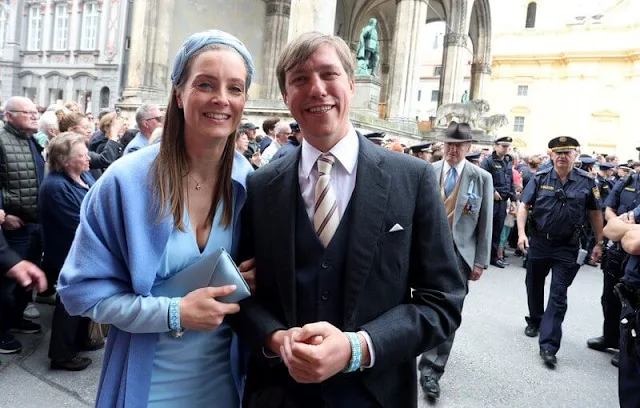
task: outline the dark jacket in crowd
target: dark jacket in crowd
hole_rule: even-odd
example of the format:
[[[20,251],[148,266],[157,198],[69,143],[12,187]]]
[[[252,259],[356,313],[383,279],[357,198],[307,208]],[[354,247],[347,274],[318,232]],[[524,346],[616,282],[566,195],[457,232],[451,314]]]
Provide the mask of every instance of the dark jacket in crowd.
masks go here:
[[[111,164],[122,156],[123,146],[118,142],[111,140],[107,140],[100,153],[92,151],[89,151],[90,163],[90,172],[95,181],[102,175],[102,174]]]
[[[287,143],[282,146],[278,150],[273,156],[271,160],[272,161],[277,159],[283,157],[288,154],[295,151],[300,144],[295,137],[289,137]]]
[[[10,269],[22,260],[19,255],[9,248],[9,246],[1,230],[0,231],[0,283],[4,278],[4,276],[8,271]]]
[[[105,134],[101,130],[97,130],[92,136],[89,141],[88,149],[92,152],[101,153],[105,146],[108,140]]]

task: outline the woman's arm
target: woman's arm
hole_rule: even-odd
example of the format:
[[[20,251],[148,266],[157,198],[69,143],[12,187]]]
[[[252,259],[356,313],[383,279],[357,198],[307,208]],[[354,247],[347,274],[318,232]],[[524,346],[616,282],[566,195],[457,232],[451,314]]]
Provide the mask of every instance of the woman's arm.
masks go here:
[[[146,297],[130,293],[124,293],[111,296],[100,301],[93,307],[82,314],[96,322],[104,324],[110,324],[124,331],[132,333],[142,333],[165,332],[169,331],[168,311],[171,298],[165,297]],[[180,297],[175,299],[179,301]]]

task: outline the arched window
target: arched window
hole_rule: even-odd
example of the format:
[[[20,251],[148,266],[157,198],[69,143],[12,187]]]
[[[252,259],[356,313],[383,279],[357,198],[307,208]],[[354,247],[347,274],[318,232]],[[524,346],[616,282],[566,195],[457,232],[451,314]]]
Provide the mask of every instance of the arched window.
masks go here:
[[[100,92],[100,109],[109,108],[110,91],[108,87],[103,87]]]
[[[536,14],[537,9],[537,5],[535,2],[531,2],[528,4],[527,11],[525,28],[534,28],[535,26]]]

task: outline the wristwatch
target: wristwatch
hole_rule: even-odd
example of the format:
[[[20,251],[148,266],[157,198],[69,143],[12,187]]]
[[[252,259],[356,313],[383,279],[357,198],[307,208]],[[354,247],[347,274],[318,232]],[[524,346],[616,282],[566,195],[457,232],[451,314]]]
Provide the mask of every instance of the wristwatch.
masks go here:
[[[180,329],[174,330],[170,330],[170,336],[177,339],[182,337],[184,335],[185,331],[183,327],[178,328]]]

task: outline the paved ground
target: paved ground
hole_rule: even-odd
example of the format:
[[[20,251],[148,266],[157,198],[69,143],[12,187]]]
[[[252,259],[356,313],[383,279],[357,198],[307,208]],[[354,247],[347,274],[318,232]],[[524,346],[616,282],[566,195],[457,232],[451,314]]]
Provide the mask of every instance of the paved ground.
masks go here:
[[[442,392],[441,399],[435,404],[427,403],[420,394],[421,407],[436,406],[440,408],[497,407],[546,407],[550,408],[571,407],[609,408],[617,406],[617,371],[610,363],[610,355],[589,350],[586,346],[586,339],[600,334],[602,319],[599,301],[602,284],[601,270],[587,266],[583,267],[569,291],[569,308],[564,326],[564,338],[558,356],[559,363],[556,370],[551,371],[544,367],[539,358],[537,340],[523,336],[525,322],[523,316],[527,313],[523,269],[515,266],[502,270],[490,268],[479,282],[472,283],[465,307],[462,327],[458,332],[446,373],[441,382]],[[102,353],[98,351],[86,354],[94,359],[94,364],[85,371],[78,373],[50,371],[47,356],[49,327],[42,334],[18,336],[25,347],[21,354],[10,356],[0,354],[0,407],[80,407],[93,405]],[[51,319],[52,307],[39,305],[42,315],[40,322],[48,326]]]

